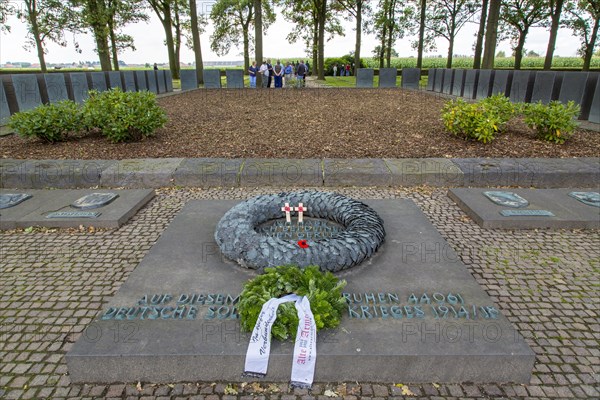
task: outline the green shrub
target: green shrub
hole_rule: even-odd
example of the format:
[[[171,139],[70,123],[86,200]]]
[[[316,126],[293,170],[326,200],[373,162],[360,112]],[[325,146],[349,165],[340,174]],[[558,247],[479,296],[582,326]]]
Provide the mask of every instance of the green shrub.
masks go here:
[[[525,123],[531,128],[537,131],[538,136],[546,140],[561,144],[565,142],[571,135],[577,126],[575,120],[578,116],[580,112],[580,107],[571,100],[566,105],[554,100],[547,105],[545,105],[540,102],[526,105],[523,110]]]
[[[137,92],[124,92],[117,88],[105,92],[89,91],[89,97],[85,102],[83,108],[85,119],[85,124],[88,129],[98,128],[112,143],[139,140],[143,137],[151,136],[155,130],[163,126],[167,120],[165,112],[156,104],[156,96],[152,93],[147,91]]]
[[[69,100],[65,100],[57,103],[41,105],[34,109],[14,114],[10,119],[9,126],[19,135],[25,137],[36,137],[45,141],[52,143],[63,141],[67,138],[69,133],[78,132],[81,128],[81,124],[82,120],[81,111],[77,104]]]
[[[518,106],[517,106],[510,101],[510,99],[502,94],[496,94],[481,101],[481,103],[487,111],[495,113],[499,117],[501,126],[497,127],[501,131],[506,123],[515,116],[518,110]]]
[[[340,290],[345,286],[346,281],[340,281],[330,272],[321,273],[318,266],[312,266],[302,269],[295,266],[279,266],[272,268],[266,268],[264,274],[260,275],[246,283],[240,296],[238,307],[242,329],[251,332],[255,325],[263,305],[270,299],[293,293],[308,297],[318,331],[324,328],[334,328],[340,323],[342,312],[347,305]],[[272,328],[272,336],[281,340],[295,338],[298,324],[297,312],[293,303],[284,303],[279,306],[276,320]]]
[[[482,103],[468,103],[461,99],[452,100],[445,105],[442,111],[442,119],[447,130],[455,135],[463,137],[467,139],[475,139],[487,143],[493,140],[503,122],[498,114],[488,108]]]

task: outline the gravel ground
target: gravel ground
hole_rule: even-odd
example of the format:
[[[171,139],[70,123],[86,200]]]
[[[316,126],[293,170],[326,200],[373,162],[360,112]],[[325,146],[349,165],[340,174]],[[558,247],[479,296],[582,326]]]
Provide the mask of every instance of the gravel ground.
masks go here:
[[[441,109],[447,98],[430,93],[397,89],[358,89],[312,88],[301,90],[200,90],[164,97],[157,101],[168,113],[169,121],[165,127],[158,130],[156,136],[137,143],[111,144],[98,134],[67,142],[50,145],[35,140],[27,141],[14,135],[0,138],[0,156],[4,158],[48,159],[112,159],[180,157],[190,158],[207,157],[242,158],[341,158],[510,157],[572,157],[597,156],[600,145],[600,135],[596,132],[578,130],[572,139],[562,146],[539,140],[521,121],[515,121],[510,124],[506,133],[490,144],[462,140],[446,132],[440,119]]]
[[[600,334],[597,285],[600,262],[600,238],[597,231],[565,230],[537,230],[517,231],[480,229],[446,195],[446,189],[419,188],[406,189],[334,189],[353,198],[409,198],[415,201],[462,259],[473,275],[527,341],[537,356],[532,379],[528,385],[506,384],[412,384],[408,382],[381,384],[365,382],[321,382],[314,385],[312,391],[290,390],[286,384],[264,384],[230,385],[226,382],[199,382],[158,385],[133,382],[109,385],[76,385],[70,383],[64,356],[86,327],[98,314],[186,202],[193,199],[242,199],[261,193],[271,193],[294,188],[246,189],[164,189],[126,225],[116,230],[36,230],[32,232],[5,232],[0,235],[0,398],[12,399],[19,398],[116,398],[230,400],[331,400],[324,394],[329,389],[345,400],[378,399],[409,394],[428,399],[484,398],[599,398],[598,376],[600,361]]]

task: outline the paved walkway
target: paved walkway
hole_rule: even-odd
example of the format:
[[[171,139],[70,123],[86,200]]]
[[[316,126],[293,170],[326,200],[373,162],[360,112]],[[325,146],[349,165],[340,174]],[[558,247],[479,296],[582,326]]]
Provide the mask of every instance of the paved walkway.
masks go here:
[[[430,399],[487,398],[599,398],[600,332],[597,289],[600,264],[600,238],[597,231],[541,230],[518,231],[481,229],[446,196],[446,189],[422,187],[402,188],[327,188],[355,198],[408,198],[415,201],[461,258],[475,278],[527,341],[537,356],[532,379],[528,385],[506,384],[455,384],[395,382],[376,384],[365,382],[322,382],[315,384],[312,390],[290,390],[286,384],[252,383],[242,385],[225,382],[193,382],[156,385],[147,382],[77,385],[71,384],[64,359],[65,354],[124,281],[185,203],[193,199],[242,199],[262,193],[294,189],[289,187],[277,186],[270,188],[191,189],[181,188],[160,189],[156,198],[123,227],[115,230],[37,230],[0,233],[0,398],[15,399],[117,398],[231,400],[301,400],[341,398],[345,400],[378,399],[407,395]]]

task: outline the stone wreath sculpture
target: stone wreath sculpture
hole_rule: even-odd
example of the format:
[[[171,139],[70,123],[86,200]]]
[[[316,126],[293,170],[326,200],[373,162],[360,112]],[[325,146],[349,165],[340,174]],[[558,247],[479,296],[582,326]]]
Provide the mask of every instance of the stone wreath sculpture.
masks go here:
[[[262,271],[266,267],[291,264],[303,267],[314,265],[320,266],[321,270],[334,272],[343,270],[357,265],[375,253],[384,240],[385,236],[383,221],[375,211],[363,203],[335,193],[312,191],[303,191],[259,196],[245,201],[231,208],[222,218],[216,228],[215,239],[224,255],[245,267]],[[293,240],[287,240],[259,233],[255,228],[268,221],[283,218],[281,209],[284,203],[296,204],[303,203],[307,209],[304,216],[334,221],[344,226],[344,230],[335,233],[332,237],[324,239],[307,240],[308,248],[302,248]]]

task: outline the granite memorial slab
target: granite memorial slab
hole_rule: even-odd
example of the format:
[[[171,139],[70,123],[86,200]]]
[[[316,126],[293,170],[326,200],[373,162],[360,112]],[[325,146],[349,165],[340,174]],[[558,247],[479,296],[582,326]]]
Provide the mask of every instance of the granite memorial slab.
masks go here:
[[[557,73],[553,71],[539,71],[535,73],[535,77],[532,91],[531,102],[536,103],[540,100],[543,104],[547,104],[551,101],[555,99],[553,96],[555,82],[557,79]]]
[[[224,72],[226,72],[226,87],[234,89],[244,88],[244,70],[229,70],[229,69]]]
[[[391,173],[385,162],[380,159],[324,159],[324,186],[387,186],[391,185],[392,179]]]
[[[374,80],[374,70],[371,68],[357,68],[356,87],[359,88],[372,88]]]
[[[590,73],[579,71],[575,72],[573,71],[563,72],[562,83],[560,87],[560,93],[558,99],[561,102],[565,104],[573,100],[577,105],[582,105],[587,82]]]
[[[420,89],[421,69],[417,68],[403,68],[402,71],[401,87],[408,89]]]
[[[94,190],[84,189],[62,190],[9,190],[1,189],[0,195],[10,194],[15,195],[22,194],[31,195],[29,199],[12,207],[0,210],[0,229],[6,229],[25,228],[35,226],[54,228],[69,228],[82,226],[93,226],[97,228],[117,228],[123,225],[154,197],[154,190],[150,189],[136,190],[117,189],[113,190]]]
[[[485,69],[480,69],[477,84],[476,99],[484,99],[490,96],[492,92],[492,85],[494,80],[495,70]]]
[[[124,90],[128,92],[136,92],[137,90],[134,71],[122,71],[121,74],[122,81],[124,86]]]
[[[10,118],[11,112],[10,114],[10,109],[8,104],[8,100],[6,94],[2,81],[0,79],[0,126],[3,126],[7,124]]]
[[[512,102],[516,103],[521,102],[525,102],[527,103],[531,101],[531,98],[533,89],[533,85],[535,77],[535,72],[518,70],[513,72],[513,77],[512,82],[510,88],[510,93],[509,97]]]
[[[83,103],[87,99],[89,95],[88,93],[90,89],[88,83],[87,74],[82,72],[83,73],[69,73],[70,86],[70,90],[72,95],[73,100],[78,103]]]
[[[464,86],[466,70],[464,69],[455,69],[454,76],[453,84],[452,85],[451,94],[455,96],[462,96],[463,94],[463,86]]]
[[[443,81],[442,92],[445,94],[451,94],[454,81],[455,70],[453,69],[444,69],[443,72]]]
[[[593,96],[592,95],[591,105],[588,117],[588,121],[600,124],[600,78],[597,80]],[[1,102],[1,96],[0,99]]]
[[[444,69],[440,68],[436,68],[436,71],[434,80],[433,91],[438,92],[442,92],[444,79]]]
[[[383,159],[391,174],[391,185],[396,186],[417,186],[421,185],[436,186],[452,186],[461,185],[464,179],[462,172],[451,160],[440,158],[410,159],[405,158],[400,159]]]
[[[463,87],[463,92],[462,97],[469,99],[473,99],[476,98],[478,85],[478,81],[480,70],[468,69],[470,70],[466,70]]]
[[[12,74],[11,77],[19,112],[26,111],[42,105],[42,100],[37,78],[36,74]]]
[[[152,70],[148,70],[150,71],[145,71],[146,74],[147,90],[156,94],[159,93],[158,90],[157,75],[156,71]]]
[[[240,172],[244,163],[244,159],[229,159],[207,158],[194,158],[192,159],[185,159],[177,166],[173,176],[173,183],[178,186],[195,187],[235,187],[239,186],[239,179]]]
[[[185,69],[180,71],[181,86],[181,90],[184,91],[188,90],[197,89],[199,84],[197,79],[196,70]]]
[[[598,192],[590,189],[526,189],[510,189],[511,192],[528,201],[528,206],[521,208],[510,208],[504,205],[496,204],[484,195],[487,189],[477,188],[454,188],[449,190],[448,194],[466,214],[470,217],[481,227],[491,229],[497,228],[502,229],[600,229],[600,208],[585,204],[570,194],[574,192]],[[594,200],[594,194],[588,194],[586,198]]]
[[[183,158],[164,158],[162,159],[126,159],[120,160],[103,170],[100,180],[100,185],[106,187],[148,188],[149,187],[164,187],[173,186],[173,181],[176,170],[183,163]]]
[[[48,96],[49,103],[55,103],[64,100],[69,100],[65,78],[65,75],[61,73],[47,73],[43,75]]]
[[[240,186],[247,186],[251,187],[264,186],[323,186],[323,172],[320,159],[248,159],[244,163],[241,169],[240,178]]]
[[[92,72],[89,74],[91,78],[91,89],[96,90],[100,92],[106,91],[108,89],[106,80],[106,76],[104,72]]]
[[[513,71],[505,70],[495,70],[494,72],[493,83],[491,91],[491,95],[502,94],[500,95],[508,96],[512,81],[513,77]]]
[[[221,88],[221,77],[220,70],[216,69],[204,69],[203,72],[204,88],[209,89]]]
[[[158,70],[157,72],[156,70],[158,94],[166,93],[167,92],[166,88],[165,71],[163,70]]]
[[[436,71],[437,70],[433,68],[428,69],[427,79],[428,77],[426,89],[429,91],[433,91],[434,90],[434,86]]]
[[[107,80],[109,84],[109,88],[118,88],[122,90],[123,90],[123,85],[121,73],[120,71],[108,71],[107,73],[106,71],[107,79]]]
[[[134,72],[137,89],[137,91],[142,91],[149,90],[148,87],[147,79],[146,75],[146,71],[140,70],[139,70],[134,71]]]
[[[372,258],[338,275],[348,282],[343,295],[348,305],[338,329],[318,331],[315,381],[408,382],[529,382],[535,355],[474,279],[460,259],[416,205],[411,200],[365,200],[385,222],[386,241]],[[92,324],[88,326],[66,356],[71,382],[162,382],[215,381],[237,382],[257,379],[241,377],[250,334],[241,332],[236,306],[242,285],[257,274],[223,257],[214,239],[217,222],[237,201],[189,201]],[[290,376],[293,342],[272,341],[267,381],[287,382]],[[120,341],[110,334],[117,329]]]
[[[170,70],[165,70],[164,72],[165,76],[165,80],[166,90],[168,92],[173,92],[173,81],[172,74]]]
[[[379,78],[378,87],[387,88],[395,88],[396,86],[397,72],[397,68],[379,68]]]

